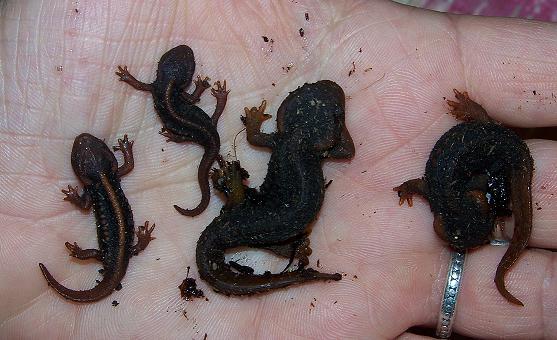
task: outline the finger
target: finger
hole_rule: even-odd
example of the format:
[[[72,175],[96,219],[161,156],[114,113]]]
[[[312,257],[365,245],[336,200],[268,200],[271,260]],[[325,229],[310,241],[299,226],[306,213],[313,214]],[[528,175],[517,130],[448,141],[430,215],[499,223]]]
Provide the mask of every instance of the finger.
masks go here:
[[[409,332],[405,332],[395,339],[400,340],[417,340],[434,339],[428,336],[424,336],[415,334]]]
[[[532,233],[529,245],[533,247],[537,247],[553,249],[557,249],[557,142],[544,140],[530,140],[528,145],[535,163],[535,167],[532,186],[533,198],[533,224]]]
[[[462,280],[461,292],[459,297],[453,330],[463,335],[481,338],[491,337],[520,338],[545,338],[550,337],[557,332],[557,278],[554,274],[557,269],[556,254],[551,252],[542,250],[529,250],[524,253],[506,277],[507,288],[524,303],[524,308],[511,304],[501,296],[497,290],[493,281],[497,265],[507,247],[486,246],[474,251],[468,252]],[[432,297],[428,300],[430,308],[428,321],[422,320],[435,328],[440,308],[440,303],[446,281],[446,274],[449,257],[448,253],[441,257],[440,270],[439,279],[434,282]]]
[[[496,119],[508,124],[531,127],[557,125],[557,115],[554,114],[557,107],[557,64],[554,57],[557,53],[557,24],[513,19],[470,17],[466,16],[452,17],[451,19],[454,24],[456,42],[459,46],[464,74],[461,81],[462,90],[467,90],[471,98],[479,103]]]

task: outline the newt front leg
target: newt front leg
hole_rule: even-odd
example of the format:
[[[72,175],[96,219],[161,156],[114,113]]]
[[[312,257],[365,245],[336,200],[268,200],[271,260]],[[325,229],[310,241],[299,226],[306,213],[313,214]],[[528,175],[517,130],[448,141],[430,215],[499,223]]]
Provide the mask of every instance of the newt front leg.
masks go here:
[[[132,147],[134,142],[128,140],[127,134],[125,134],[122,139],[118,139],[118,146],[113,146],[113,151],[121,151],[123,155],[124,159],[124,164],[118,168],[117,175],[121,177],[129,173],[134,167],[134,160]]]
[[[77,187],[73,187],[68,185],[67,189],[60,189],[65,194],[64,201],[68,201],[84,211],[88,211],[92,206],[92,199],[90,195],[87,191],[84,191],[82,195],[79,195]]]
[[[243,123],[246,127],[247,139],[249,143],[255,146],[268,147],[272,148],[273,142],[273,135],[261,132],[261,126],[263,122],[271,118],[272,116],[264,113],[266,106],[266,102],[264,99],[259,107],[252,107],[250,110],[246,107],[244,108],[246,116],[242,116],[241,119]]]
[[[397,192],[399,197],[399,205],[403,205],[406,200],[410,208],[413,206],[413,195],[418,194],[422,196],[427,199],[429,190],[426,182],[421,178],[417,179],[410,180],[405,182],[399,186],[393,188],[393,191]]]
[[[118,66],[118,71],[114,73],[119,76],[119,80],[124,82],[135,88],[136,90],[152,92],[153,88],[152,84],[144,83],[138,80],[128,72],[127,66]]]
[[[210,78],[206,77],[202,79],[200,76],[197,76],[197,79],[194,81],[195,87],[194,91],[191,94],[187,93],[185,89],[181,92],[181,94],[182,98],[192,105],[198,102],[199,102],[201,96],[204,92],[204,91],[212,86],[209,83]]]
[[[225,79],[222,84],[222,86],[220,80],[215,83],[216,88],[212,88],[211,91],[212,95],[216,98],[217,102],[214,113],[211,117],[212,123],[216,127],[219,119],[224,110],[230,90],[227,90],[226,83]]]

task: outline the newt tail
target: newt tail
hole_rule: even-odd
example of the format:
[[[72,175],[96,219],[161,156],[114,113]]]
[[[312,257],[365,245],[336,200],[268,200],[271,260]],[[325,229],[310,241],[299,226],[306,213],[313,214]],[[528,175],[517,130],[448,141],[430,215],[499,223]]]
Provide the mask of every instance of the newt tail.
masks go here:
[[[63,297],[70,300],[80,302],[93,302],[101,299],[111,294],[119,285],[123,275],[116,275],[116,272],[105,271],[105,274],[102,280],[94,287],[88,290],[73,290],[66,287],[59,283],[42,263],[39,263],[39,266],[49,286],[50,286],[59,294]]]
[[[342,279],[342,275],[338,273],[323,273],[310,268],[300,268],[296,270],[274,274],[267,272],[261,275],[252,274],[251,268],[237,265],[236,266],[243,267],[246,272],[237,272],[232,269],[234,263],[229,264],[225,263],[224,249],[220,248],[217,238],[209,234],[206,229],[202,234],[198,242],[196,253],[198,269],[201,278],[210,284],[215,291],[229,295],[251,295],[306,282],[322,280],[331,280],[338,281]]]
[[[511,192],[511,198],[515,222],[515,229],[508,248],[500,262],[497,268],[494,281],[499,292],[511,303],[522,306],[524,305],[520,300],[515,297],[506,289],[504,279],[507,272],[517,260],[527,245],[530,237],[532,226],[532,206],[531,199],[527,199],[531,196],[531,191],[532,171],[513,171],[512,177],[513,177]]]
[[[196,216],[203,212],[207,207],[210,201],[210,196],[209,175],[212,165],[215,161],[219,155],[218,148],[205,148],[205,150],[199,165],[198,170],[198,181],[201,193],[201,199],[199,204],[195,208],[191,209],[185,209],[175,204],[174,207],[180,214],[191,217]]]

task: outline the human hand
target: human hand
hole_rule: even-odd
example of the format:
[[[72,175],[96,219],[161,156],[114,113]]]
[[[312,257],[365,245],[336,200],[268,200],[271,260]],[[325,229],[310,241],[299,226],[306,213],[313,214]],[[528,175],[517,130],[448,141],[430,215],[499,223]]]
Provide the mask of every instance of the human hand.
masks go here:
[[[2,74],[1,173],[1,204],[4,235],[1,239],[0,335],[7,338],[117,338],[188,337],[229,338],[412,338],[405,331],[413,325],[436,326],[450,251],[435,235],[428,203],[415,198],[413,208],[400,207],[393,186],[422,175],[429,152],[437,139],[455,123],[443,99],[452,97],[452,89],[465,90],[497,120],[516,126],[532,127],[557,125],[556,105],[557,79],[555,24],[503,19],[451,16],[412,8],[385,1],[303,2],[143,2],[119,1],[117,6],[88,1],[72,2],[14,1],[3,4]],[[288,92],[305,83],[328,78],[340,84],[347,95],[346,120],[357,149],[352,162],[325,162],[325,177],[333,180],[311,234],[311,268],[319,260],[321,272],[346,272],[343,281],[305,284],[252,297],[227,297],[214,293],[203,281],[197,280],[209,300],[181,301],[177,287],[185,277],[186,267],[191,266],[190,276],[197,278],[194,248],[200,233],[219,212],[222,203],[214,195],[207,211],[193,219],[177,214],[172,204],[193,207],[198,202],[197,167],[203,151],[197,145],[168,143],[157,133],[161,127],[148,93],[136,92],[113,75],[118,65],[128,65],[140,80],[152,81],[160,55],[180,43],[193,48],[197,62],[196,74],[226,81],[230,91],[227,107],[218,124],[223,154],[234,154],[233,139],[243,127],[239,118],[245,107],[257,106],[265,98],[272,116]],[[133,208],[136,226],[146,219],[156,223],[155,240],[139,256],[132,258],[121,290],[92,305],[67,302],[47,286],[36,263],[44,262],[58,280],[71,289],[89,289],[98,277],[98,265],[85,265],[69,257],[64,241],[96,248],[94,215],[81,213],[64,201],[60,188],[78,184],[69,164],[73,137],[87,131],[113,145],[126,132],[134,142],[135,170],[123,179],[123,188]],[[542,338],[557,334],[556,255],[546,250],[527,250],[507,275],[507,288],[525,303],[524,307],[511,306],[497,291],[492,278],[506,247],[485,246],[469,253],[453,331],[475,337]],[[543,209],[535,211],[531,248],[556,248],[557,143],[552,140],[528,141],[535,163],[533,199]],[[251,186],[259,186],[266,172],[267,152],[249,146],[243,133],[236,138],[236,155],[250,173]],[[284,262],[249,250],[248,256],[256,266],[281,270]],[[199,106],[211,113],[215,99],[205,93]],[[273,123],[267,122],[263,130],[274,130]]]

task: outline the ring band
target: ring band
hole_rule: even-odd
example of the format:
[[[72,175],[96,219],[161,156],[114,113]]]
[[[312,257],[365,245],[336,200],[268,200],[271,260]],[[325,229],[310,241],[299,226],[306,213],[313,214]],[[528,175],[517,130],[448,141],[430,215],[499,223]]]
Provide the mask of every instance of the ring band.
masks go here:
[[[452,252],[442,301],[437,326],[436,335],[438,338],[445,339],[449,338],[452,332],[452,328],[456,309],[458,296],[460,289],[465,259],[465,252]]]

